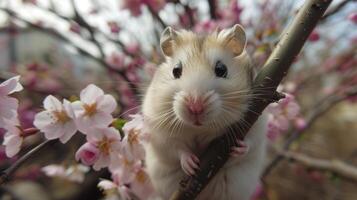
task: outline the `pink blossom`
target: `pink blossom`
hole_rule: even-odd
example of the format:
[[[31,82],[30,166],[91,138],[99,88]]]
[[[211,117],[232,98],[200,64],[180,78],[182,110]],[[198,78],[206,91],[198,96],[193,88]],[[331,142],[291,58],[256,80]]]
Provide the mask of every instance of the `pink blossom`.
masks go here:
[[[315,30],[314,29],[308,38],[309,41],[311,42],[315,42],[319,40],[320,38],[320,37],[319,33]]]
[[[122,2],[122,6],[120,6],[124,9],[128,9],[133,16],[136,17],[142,14],[141,10],[142,0],[125,0],[123,1]]]
[[[89,167],[79,164],[75,165],[72,165],[67,168],[65,172],[66,174],[67,179],[74,182],[80,183],[84,181],[85,175],[90,169],[89,168]]]
[[[354,23],[355,24],[357,24],[357,12],[352,12],[354,13],[350,13],[348,16],[348,19]]]
[[[130,190],[131,189],[135,195],[139,197],[139,199],[146,199],[154,194],[154,190],[149,177],[145,170],[142,168],[138,170],[137,169],[134,180],[132,181],[130,185],[131,186]]]
[[[114,33],[119,33],[120,29],[120,28],[117,22],[113,21],[108,21],[107,24],[110,29],[111,32]]]
[[[20,150],[23,142],[22,130],[18,127],[18,124],[15,124],[11,121],[5,120],[5,123],[4,128],[5,128],[7,132],[5,134],[3,144],[5,147],[5,152],[7,156],[8,157],[12,157],[16,155]]]
[[[142,0],[142,2],[150,7],[150,9],[154,10],[153,11],[157,13],[158,12],[162,9],[163,9],[166,3],[166,1],[164,0]]]
[[[294,124],[297,129],[301,130],[307,127],[305,126],[307,125],[305,119],[301,117],[299,117],[294,120]]]
[[[287,131],[289,128],[291,122],[289,121],[293,121],[297,124],[294,124],[299,128],[303,128],[301,127],[305,126],[304,121],[298,118],[300,111],[300,107],[295,100],[294,96],[290,95],[291,94],[286,94],[286,97],[277,103],[272,104],[268,106],[267,110],[270,114],[268,120],[268,130],[267,135],[270,140],[273,141],[278,138],[282,132]],[[294,120],[299,120],[300,121],[296,121]]]
[[[147,141],[148,137],[148,135],[144,129],[143,115],[135,114],[137,115],[131,115],[132,120],[128,122],[123,126],[123,130],[125,134],[125,135],[122,142],[123,144],[123,155],[129,160],[139,159],[143,160],[145,155],[145,151],[143,146],[145,141]]]
[[[98,160],[99,154],[99,150],[94,144],[87,142],[78,149],[75,155],[76,160],[79,161],[79,160],[84,164],[90,166],[88,165],[92,165]]]
[[[132,43],[131,43],[127,45],[126,46],[125,48],[127,52],[129,52],[131,54],[137,54],[139,52],[140,48],[139,44],[135,42],[134,42]]]
[[[76,119],[76,123],[79,130],[85,134],[94,127],[105,127],[109,125],[113,120],[111,113],[116,109],[117,104],[113,96],[106,94],[99,88],[93,84],[91,84],[81,91],[80,96],[80,101],[74,102],[73,107],[75,111]]]
[[[43,172],[48,176],[51,177],[59,177],[73,182],[80,183],[84,181],[85,175],[89,170],[90,169],[86,166],[78,164],[79,165],[72,165],[67,168],[66,169],[63,165],[59,165],[54,164],[43,167],[41,170]]]
[[[81,30],[81,29],[80,25],[75,22],[71,22],[70,25],[69,30],[73,32],[74,33],[80,34]]]
[[[263,195],[264,193],[264,189],[261,183],[258,183],[254,192],[253,195],[252,195],[250,200],[256,200],[260,199]]]
[[[105,200],[119,200],[124,199],[122,200],[127,200],[131,199],[130,193],[130,189],[126,186],[124,185],[120,185],[114,181],[106,180],[107,179],[102,179],[98,184],[97,186],[102,190],[105,192]],[[118,197],[119,195],[120,197],[120,198]]]
[[[64,177],[65,175],[65,170],[64,166],[60,165],[51,164],[53,165],[48,165],[42,168],[41,171],[45,173],[47,176],[54,177]]]
[[[5,125],[4,119],[5,120],[6,119],[12,121],[18,122],[17,116],[18,116],[17,112],[18,106],[18,100],[12,97],[7,96],[15,92],[21,91],[23,88],[19,81],[20,76],[16,76],[7,80],[0,84],[0,127],[4,127]]]
[[[95,170],[99,170],[105,167],[110,167],[112,163],[115,163],[120,153],[121,144],[121,140],[119,131],[112,127],[97,127],[93,128],[87,136],[87,143],[82,146],[77,152],[76,157],[77,160],[85,161],[84,164],[94,164],[93,167]],[[90,146],[88,143],[92,144],[94,146]],[[96,149],[100,152],[96,152],[95,148]],[[91,151],[93,153],[87,153]],[[96,157],[97,154],[97,159]]]
[[[50,140],[59,138],[62,143],[65,143],[76,133],[77,129],[74,119],[74,112],[70,102],[66,100],[63,100],[63,105],[55,96],[50,95],[45,98],[43,103],[46,110],[39,113],[35,115],[34,125],[44,133],[46,138]]]
[[[194,28],[194,31],[198,33],[206,33],[214,31],[218,26],[217,22],[213,20],[205,20],[207,21],[203,21],[196,24]]]
[[[106,60],[107,63],[113,68],[122,70],[123,68],[124,70],[125,64],[125,56],[121,54],[117,53],[115,53],[115,52],[111,54]]]
[[[10,95],[11,94],[15,92],[21,91],[23,88],[19,81],[20,77],[21,76],[15,76],[5,81],[0,84],[0,96]]]

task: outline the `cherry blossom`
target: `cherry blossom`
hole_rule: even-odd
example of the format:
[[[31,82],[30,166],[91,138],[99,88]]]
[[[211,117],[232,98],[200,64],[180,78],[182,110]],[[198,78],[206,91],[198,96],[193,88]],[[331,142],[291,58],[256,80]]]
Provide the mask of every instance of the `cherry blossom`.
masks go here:
[[[15,92],[21,91],[23,88],[19,81],[20,76],[16,76],[7,80],[0,84],[0,127],[4,127],[6,125],[5,124],[4,120],[7,119],[18,123],[17,115],[18,104],[18,100],[12,97],[7,96]]]
[[[126,0],[122,1],[122,6],[120,6],[124,9],[128,9],[133,16],[136,17],[140,15],[141,15],[142,11],[141,13],[141,8],[142,0]]]
[[[5,123],[4,127],[6,130],[6,132],[4,138],[3,144],[5,147],[5,152],[7,156],[8,157],[12,157],[14,156],[20,151],[23,140],[22,130],[20,129],[18,124],[15,124],[11,121],[5,119]]]
[[[86,166],[80,164],[72,165],[67,168],[64,167],[66,166],[61,165],[53,164],[44,167],[40,170],[43,172],[48,176],[51,177],[59,177],[70,181],[80,183],[84,181],[85,175],[89,170],[90,169]]]
[[[91,132],[87,135],[87,139],[88,143],[84,144],[76,153],[76,160],[81,160],[84,164],[89,165],[93,163],[93,168],[96,170],[100,170],[101,168],[108,167],[113,163],[115,163],[120,153],[121,144],[121,140],[119,131],[112,127],[95,127],[97,128],[92,128]],[[99,152],[95,151],[96,148]],[[90,143],[91,145],[87,144]]]
[[[348,16],[348,19],[352,21],[353,23],[357,24],[357,12],[352,12],[354,13],[350,13]]]
[[[313,30],[308,38],[309,41],[314,42],[318,41],[320,38],[320,37],[319,33],[315,30]]]
[[[144,129],[144,123],[143,116],[139,114],[135,114],[137,115],[131,115],[132,120],[128,122],[123,126],[123,130],[125,134],[125,135],[122,142],[123,144],[123,153],[126,157],[126,158],[130,160],[137,159],[144,159],[145,153],[144,146],[143,148],[144,142],[148,140],[148,135]]]
[[[78,129],[85,134],[94,127],[105,127],[109,125],[113,120],[111,113],[116,109],[117,104],[113,96],[106,94],[104,94],[103,90],[99,88],[95,84],[90,84],[80,92],[80,101],[73,102],[73,107],[75,112],[76,118],[76,122]]]
[[[62,143],[65,143],[76,133],[77,129],[74,119],[74,112],[70,102],[66,100],[63,100],[63,105],[55,96],[50,95],[45,98],[43,103],[46,110],[39,113],[35,115],[34,125],[44,133],[46,138],[50,140],[59,138]]]
[[[99,155],[99,150],[94,144],[87,142],[78,149],[75,156],[76,160],[81,160],[82,163],[89,166],[89,165],[93,165],[98,159]]]
[[[306,124],[303,118],[299,117],[298,117],[300,113],[300,107],[293,96],[289,94],[286,94],[286,97],[277,103],[272,104],[267,107],[267,111],[269,112],[268,122],[268,130],[267,135],[270,140],[274,141],[283,131],[287,131],[290,125],[290,121],[293,121],[295,126],[298,128],[303,129]]]

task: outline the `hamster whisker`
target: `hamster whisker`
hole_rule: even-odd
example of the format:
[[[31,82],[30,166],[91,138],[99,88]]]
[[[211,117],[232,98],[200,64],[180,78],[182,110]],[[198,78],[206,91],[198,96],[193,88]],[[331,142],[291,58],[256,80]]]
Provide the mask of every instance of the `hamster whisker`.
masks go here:
[[[139,106],[136,106],[127,110],[119,115],[119,116],[116,117],[119,118],[128,113],[132,111],[141,107],[141,105],[137,105]]]

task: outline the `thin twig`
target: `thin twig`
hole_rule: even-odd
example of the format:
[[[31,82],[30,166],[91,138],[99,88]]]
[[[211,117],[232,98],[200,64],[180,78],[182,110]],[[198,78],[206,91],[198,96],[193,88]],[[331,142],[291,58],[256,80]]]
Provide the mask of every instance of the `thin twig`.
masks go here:
[[[159,15],[160,14],[156,12],[149,6],[151,5],[147,5],[147,7],[150,12],[154,18],[158,21],[162,28],[163,28],[167,27],[166,23],[163,21]]]
[[[338,12],[342,9],[350,2],[356,2],[357,0],[344,0],[342,1],[337,5],[334,7],[321,18],[321,22],[325,21],[327,18],[333,15]]]
[[[4,184],[5,183],[10,180],[11,177],[16,170],[29,159],[36,155],[37,153],[41,151],[46,147],[54,144],[58,142],[58,140],[47,140],[35,147],[24,155],[20,157],[17,161],[8,168],[5,170],[1,172],[0,179],[0,185]]]
[[[297,129],[292,132],[282,148],[285,150],[291,149],[290,148],[294,141],[295,141],[303,135],[317,120],[317,119],[330,110],[336,105],[340,102],[346,100],[346,99],[357,95],[357,88],[354,88],[347,92],[343,95],[335,95],[331,97],[326,99],[325,101],[320,103],[309,115],[306,119],[306,125],[304,129]],[[276,155],[272,160],[267,166],[264,171],[261,178],[265,179],[270,173],[278,164],[279,162],[283,160],[284,157],[281,155]]]
[[[207,0],[209,7],[209,11],[211,19],[217,19],[217,15],[216,10],[217,4],[216,0]]]
[[[104,67],[110,72],[118,74],[129,86],[135,95],[139,94],[139,92],[137,89],[136,85],[135,85],[130,81],[126,75],[126,72],[122,70],[118,70],[111,67],[104,59],[96,57],[81,47],[76,45],[68,38],[63,35],[57,31],[53,29],[46,28],[39,25],[31,22],[19,16],[13,11],[9,9],[5,8],[0,8],[0,10],[2,10],[8,14],[9,16],[14,18],[22,22],[23,22],[30,27],[35,29],[36,30],[47,33],[69,44],[73,47],[81,54],[92,59]]]
[[[311,157],[300,153],[289,151],[282,150],[278,153],[286,159],[291,159],[313,169],[324,170],[332,172],[337,174],[344,178],[354,180],[352,181],[357,181],[357,167],[338,160],[333,159],[331,160],[316,158]]]

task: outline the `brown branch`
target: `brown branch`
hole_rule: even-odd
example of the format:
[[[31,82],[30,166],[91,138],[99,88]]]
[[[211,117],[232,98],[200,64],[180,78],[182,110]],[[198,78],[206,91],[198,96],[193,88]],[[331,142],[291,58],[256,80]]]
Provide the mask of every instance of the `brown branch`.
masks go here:
[[[326,20],[329,17],[340,11],[342,9],[350,2],[356,2],[357,0],[344,0],[342,1],[337,5],[334,7],[321,18],[321,22]]]
[[[20,157],[17,161],[8,168],[5,170],[1,172],[0,179],[0,185],[4,184],[5,183],[10,180],[11,177],[16,170],[29,159],[36,155],[37,153],[41,151],[48,146],[52,145],[58,142],[58,140],[47,140],[35,147],[24,155]]]
[[[251,105],[248,112],[245,115],[242,121],[246,121],[247,124],[240,123],[234,124],[228,128],[233,132],[227,131],[225,135],[214,140],[200,157],[200,170],[192,177],[185,177],[181,183],[179,189],[172,195],[171,200],[184,200],[195,199],[200,192],[208,183],[229,158],[229,151],[234,144],[229,143],[229,138],[232,133],[239,139],[245,139],[243,138],[262,112],[271,102],[279,99],[279,95],[277,95],[276,88],[287,73],[290,66],[297,55],[300,51],[306,40],[331,2],[333,0],[308,0],[303,6],[291,24],[284,33],[279,42],[255,80],[254,83],[253,95],[261,95],[262,98],[251,100]]]
[[[159,23],[162,27],[163,28],[165,28],[167,26],[165,22],[163,21],[159,15],[159,13],[155,12],[148,3],[147,5],[148,9],[152,15]]]
[[[314,169],[330,171],[339,175],[344,178],[354,180],[352,181],[357,181],[357,167],[346,163],[339,160],[331,160],[315,158],[299,153],[288,151],[282,150],[278,153],[286,159],[291,159],[304,165],[310,168]]]
[[[306,119],[306,125],[304,129],[298,129],[293,131],[290,135],[290,136],[285,143],[283,147],[284,150],[289,150],[294,141],[295,141],[303,135],[317,120],[320,117],[330,110],[336,105],[340,102],[345,100],[348,98],[353,97],[357,95],[357,87],[354,88],[342,95],[334,95],[313,107],[317,108],[313,110]],[[283,156],[281,155],[277,155],[267,166],[264,171],[262,175],[263,179],[267,177],[270,173],[279,163],[279,162],[283,160]]]
[[[216,0],[207,0],[209,7],[209,11],[211,19],[217,19],[217,15],[216,10],[217,4]]]

